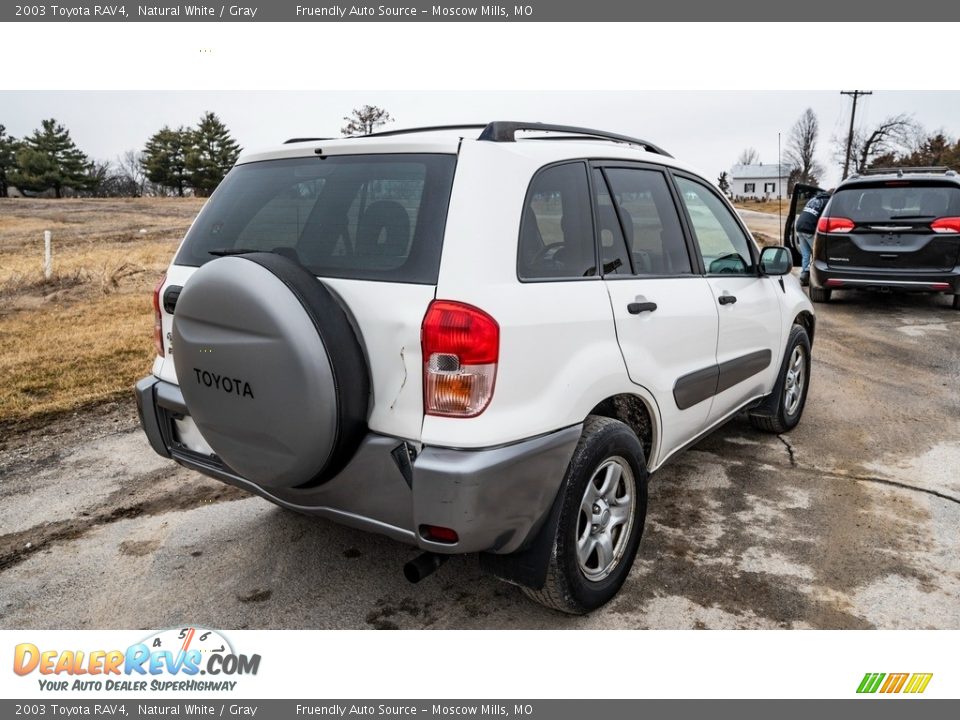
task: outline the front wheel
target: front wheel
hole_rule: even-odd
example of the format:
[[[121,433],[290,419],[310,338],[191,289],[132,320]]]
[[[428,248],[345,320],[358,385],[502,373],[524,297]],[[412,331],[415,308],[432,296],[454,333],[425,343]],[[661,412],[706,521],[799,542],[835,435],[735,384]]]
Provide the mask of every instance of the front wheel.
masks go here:
[[[751,424],[757,429],[767,432],[778,434],[792,430],[799,422],[804,408],[809,385],[811,361],[811,346],[807,332],[801,325],[793,325],[789,336],[783,364],[774,390],[764,403],[750,414]]]
[[[615,596],[628,576],[636,554],[645,524],[648,476],[643,448],[635,433],[624,422],[591,415],[585,423],[581,438],[568,467],[558,525],[548,563],[547,577],[543,588],[536,590],[524,588],[524,592],[534,600],[548,607],[571,614],[584,614],[603,605]]]

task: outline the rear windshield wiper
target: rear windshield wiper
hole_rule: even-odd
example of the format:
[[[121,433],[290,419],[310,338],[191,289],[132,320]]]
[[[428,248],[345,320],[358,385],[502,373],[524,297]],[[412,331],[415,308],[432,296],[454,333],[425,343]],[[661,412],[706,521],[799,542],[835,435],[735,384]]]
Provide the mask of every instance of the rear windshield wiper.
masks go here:
[[[221,248],[221,249],[208,250],[208,254],[219,257],[244,254],[259,252],[261,252],[260,250],[241,248]]]
[[[921,219],[936,217],[933,215],[922,215],[894,215],[890,216],[889,220]]]

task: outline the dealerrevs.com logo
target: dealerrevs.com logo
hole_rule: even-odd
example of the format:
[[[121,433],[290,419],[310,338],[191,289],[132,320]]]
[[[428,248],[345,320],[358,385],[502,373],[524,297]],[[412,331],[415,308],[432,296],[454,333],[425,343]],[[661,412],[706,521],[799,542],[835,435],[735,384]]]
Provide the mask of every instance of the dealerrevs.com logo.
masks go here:
[[[232,691],[237,687],[238,677],[257,675],[262,656],[237,653],[224,635],[216,631],[197,627],[182,627],[157,632],[123,650],[48,649],[28,642],[15,645],[13,669],[17,675],[26,677],[36,674],[40,689],[46,691]]]

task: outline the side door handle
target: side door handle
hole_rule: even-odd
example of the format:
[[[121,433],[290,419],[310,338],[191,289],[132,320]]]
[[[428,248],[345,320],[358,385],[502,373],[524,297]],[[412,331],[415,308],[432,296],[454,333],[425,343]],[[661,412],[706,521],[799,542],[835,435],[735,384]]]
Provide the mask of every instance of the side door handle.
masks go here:
[[[733,304],[737,302],[736,296],[728,294],[723,294],[718,299],[719,304],[724,305]]]
[[[657,310],[657,304],[653,302],[632,302],[627,305],[627,309],[630,314],[636,315],[645,312],[652,312]]]

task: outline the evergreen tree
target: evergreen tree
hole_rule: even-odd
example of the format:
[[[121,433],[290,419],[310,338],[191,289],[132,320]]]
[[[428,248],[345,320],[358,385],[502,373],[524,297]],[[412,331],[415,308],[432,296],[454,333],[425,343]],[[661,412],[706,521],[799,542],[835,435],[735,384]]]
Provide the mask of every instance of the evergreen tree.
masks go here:
[[[723,170],[720,174],[718,178],[718,186],[721,191],[725,194],[729,194],[730,186],[727,172]]]
[[[189,182],[197,195],[208,196],[212,193],[235,163],[241,149],[222,121],[213,112],[208,112],[203,115],[197,128],[191,134],[192,143],[186,158],[186,164]]]
[[[68,187],[79,191],[87,186],[89,161],[86,155],[77,148],[70,136],[69,131],[52,119],[42,120],[42,125],[30,136],[25,138],[16,154],[17,170],[10,181],[21,189],[42,192],[52,188],[57,198],[62,197],[63,189]]]
[[[165,125],[161,130],[154,134],[147,142],[140,162],[149,181],[174,192],[182,198],[188,184],[186,159],[193,133],[188,128],[180,127],[176,131]]]
[[[6,133],[6,129],[4,125],[0,124],[0,198],[7,197],[10,176],[15,173],[16,163],[16,154],[18,147],[16,139]]]

